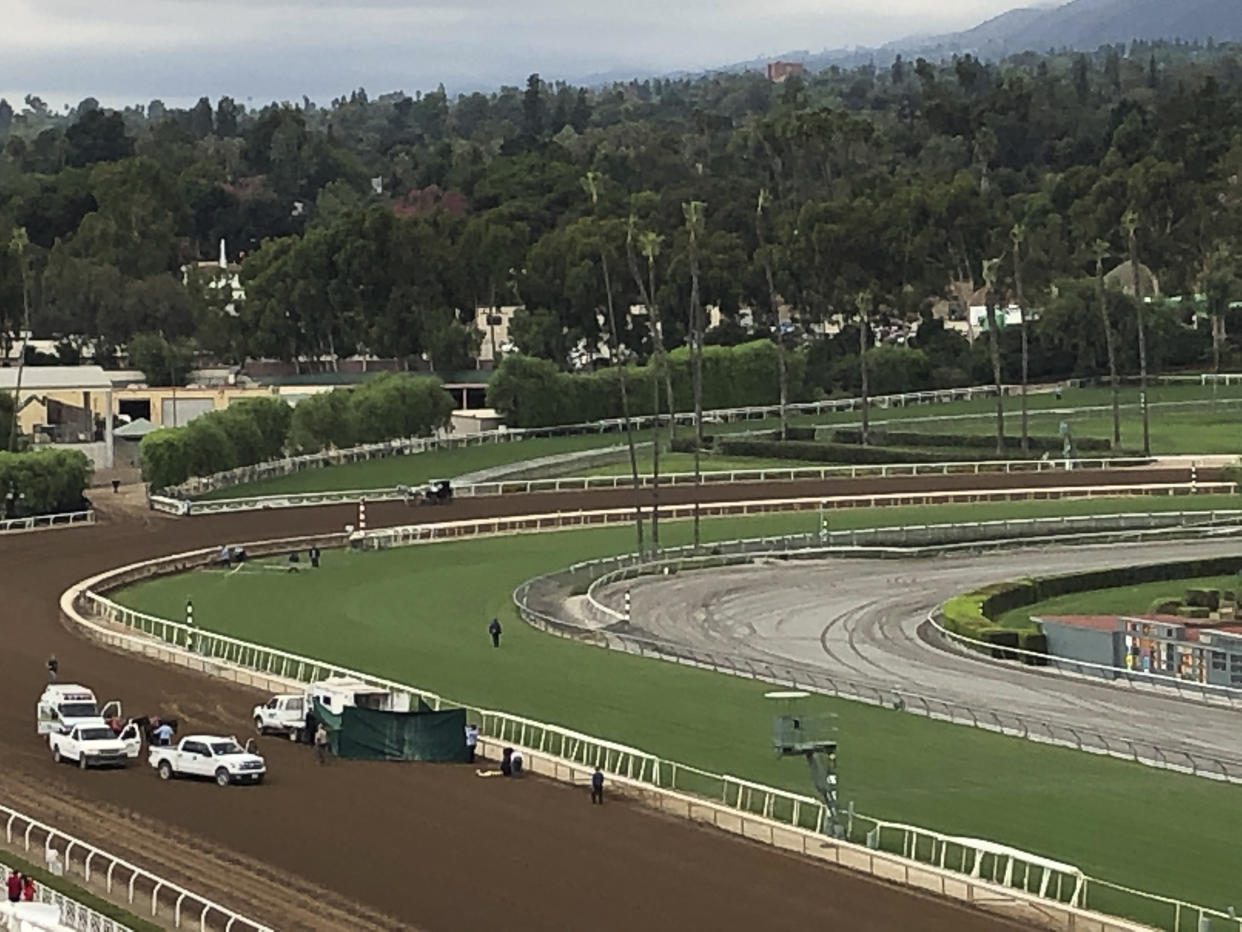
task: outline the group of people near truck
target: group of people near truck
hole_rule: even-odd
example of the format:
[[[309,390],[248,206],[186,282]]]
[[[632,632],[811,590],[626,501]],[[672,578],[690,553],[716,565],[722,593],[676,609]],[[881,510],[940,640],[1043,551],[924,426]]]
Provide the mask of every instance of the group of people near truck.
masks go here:
[[[35,882],[30,876],[14,870],[10,872],[6,884],[7,895],[9,903],[28,902],[35,901],[37,893]]]

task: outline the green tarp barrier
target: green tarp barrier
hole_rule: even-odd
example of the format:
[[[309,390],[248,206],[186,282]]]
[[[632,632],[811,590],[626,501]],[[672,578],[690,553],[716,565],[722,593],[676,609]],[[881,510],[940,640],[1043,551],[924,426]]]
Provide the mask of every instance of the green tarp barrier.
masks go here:
[[[347,707],[338,715],[316,701],[315,716],[328,730],[332,754],[344,759],[421,761],[428,762],[468,762],[468,753],[465,743],[466,714],[464,709],[437,711],[393,712],[353,707]]]

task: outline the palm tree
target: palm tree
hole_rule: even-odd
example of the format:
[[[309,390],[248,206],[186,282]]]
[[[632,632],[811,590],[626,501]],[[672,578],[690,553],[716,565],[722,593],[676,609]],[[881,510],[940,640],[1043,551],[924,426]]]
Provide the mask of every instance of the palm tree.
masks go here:
[[[1143,283],[1138,254],[1137,234],[1141,219],[1136,209],[1132,208],[1124,214],[1122,222],[1128,238],[1130,262],[1134,280],[1140,368],[1140,405],[1142,420],[1144,456],[1150,456],[1150,443],[1148,397],[1147,393],[1148,377],[1143,287]]]
[[[768,292],[769,312],[778,353],[778,369],[780,416],[780,436],[782,440],[787,439],[788,370],[786,350],[780,327],[778,305],[770,252],[764,241],[762,221],[763,212],[771,199],[767,189],[761,189],[758,196],[755,215],[756,249],[762,260]]]
[[[870,310],[873,299],[871,292],[864,291],[856,294],[855,301],[859,322],[859,355],[861,398],[861,445],[866,446],[869,442],[869,373],[867,358]]]
[[[1004,437],[1004,404],[996,306],[996,285],[1001,259],[984,260],[983,273],[986,290],[985,300],[988,329],[988,341],[994,380],[996,405],[996,455],[1003,458],[1005,452]]]
[[[1011,238],[1014,250],[1014,267],[1015,295],[1019,310],[1021,331],[1021,448],[1024,453],[1029,452],[1028,409],[1029,361],[1029,345],[1026,309],[1022,286],[1022,256],[1021,249],[1026,237],[1024,224],[1018,223],[1011,229]]]
[[[627,227],[626,246],[628,263],[642,300],[649,313],[654,350],[654,358],[652,362],[653,410],[656,425],[653,431],[652,490],[652,519],[651,534],[653,550],[659,550],[659,464],[661,404],[660,399],[660,377],[664,377],[669,409],[669,437],[670,449],[673,440],[676,421],[671,373],[666,346],[663,340],[662,321],[655,297],[655,259],[659,253],[663,238],[651,230],[637,236],[640,250],[647,261],[647,277],[645,281],[640,271],[634,247],[636,218],[631,214]]]
[[[615,313],[615,305],[608,259],[602,234],[598,242],[610,332],[610,351],[614,366],[618,366],[623,425],[627,441],[634,494],[635,520],[638,555],[644,552],[643,516],[641,505],[641,486],[639,476],[636,450],[629,412],[627,374],[625,364],[620,355],[620,342]],[[602,175],[594,171],[588,171],[582,180],[582,186],[590,198],[593,210],[598,214],[598,201]]]
[[[705,203],[699,201],[691,201],[682,205],[688,234],[691,277],[690,328],[695,435],[694,452],[694,473],[693,542],[696,552],[701,546],[700,520],[701,450],[703,439],[702,377],[703,327],[700,293],[700,273],[698,249],[698,241],[704,230]]]
[[[25,227],[18,227],[13,231],[9,247],[19,260],[22,285],[23,307],[23,318],[22,341],[13,399],[14,404],[7,449],[16,452],[17,442],[18,415],[21,405],[20,399],[30,321],[28,268],[26,254],[29,241]]]
[[[1120,420],[1119,385],[1115,335],[1108,309],[1107,293],[1104,280],[1103,260],[1111,254],[1111,248],[1108,243],[1098,239],[1091,248],[1096,261],[1096,272],[1097,294],[1104,332],[1110,379],[1112,399],[1113,437],[1112,446],[1115,451],[1119,450],[1121,443]]]

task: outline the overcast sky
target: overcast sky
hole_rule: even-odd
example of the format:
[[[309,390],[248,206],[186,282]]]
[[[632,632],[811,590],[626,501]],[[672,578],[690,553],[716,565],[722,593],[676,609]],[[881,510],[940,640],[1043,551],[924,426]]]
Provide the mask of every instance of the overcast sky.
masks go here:
[[[530,72],[572,80],[599,74],[634,74],[705,68],[793,50],[875,45],[912,34],[964,28],[1019,4],[1020,0],[143,0],[0,0],[0,93],[14,102],[33,92],[55,106],[93,96],[112,106],[160,98],[171,105],[226,94],[254,105],[309,96],[321,102],[361,85],[373,95],[399,89],[410,93],[442,83],[452,92],[521,83]]]

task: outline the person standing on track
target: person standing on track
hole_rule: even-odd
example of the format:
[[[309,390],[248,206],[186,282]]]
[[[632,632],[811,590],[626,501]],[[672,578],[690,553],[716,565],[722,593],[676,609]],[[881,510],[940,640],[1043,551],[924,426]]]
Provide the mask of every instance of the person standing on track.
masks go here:
[[[170,746],[174,731],[173,727],[168,722],[161,722],[153,731],[157,746]]]
[[[500,647],[500,640],[502,632],[501,626],[497,618],[493,618],[488,628],[488,631],[491,637],[494,649]]]
[[[465,727],[465,742],[468,754],[468,762],[474,764],[476,757],[476,748],[479,735],[479,727],[474,724],[467,724]]]
[[[591,778],[591,800],[592,804],[603,805],[603,797],[604,777],[598,766],[594,771]]]
[[[320,549],[316,546],[312,545],[309,549],[308,554],[309,561],[312,568],[319,568],[321,553]]]
[[[57,679],[59,663],[56,657],[53,653],[49,658],[47,662],[47,667],[50,683],[55,683]]]
[[[328,734],[326,728],[320,722],[314,736],[314,741],[317,758],[320,765],[324,765],[327,761],[328,743]]]

